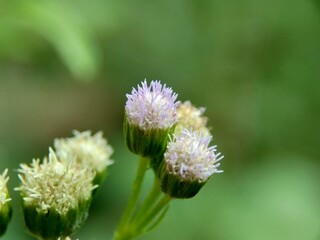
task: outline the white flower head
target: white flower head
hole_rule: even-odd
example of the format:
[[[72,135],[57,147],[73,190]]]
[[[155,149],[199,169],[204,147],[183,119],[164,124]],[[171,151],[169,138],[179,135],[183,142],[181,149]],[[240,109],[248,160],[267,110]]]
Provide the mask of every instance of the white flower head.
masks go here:
[[[205,108],[202,107],[198,108],[192,105],[190,101],[185,101],[184,103],[180,103],[177,109],[178,124],[176,125],[175,132],[173,132],[177,135],[181,134],[184,128],[188,129],[189,130],[202,132],[200,133],[204,134],[209,134],[209,130],[207,127],[207,121],[208,121],[207,117],[203,116],[204,112],[205,112]]]
[[[11,198],[9,198],[7,186],[7,181],[8,183],[9,177],[7,176],[8,170],[9,169],[5,169],[3,173],[0,176],[0,209],[1,211],[1,207],[7,202],[11,200]]]
[[[125,108],[127,117],[130,124],[136,125],[145,130],[152,129],[166,129],[171,127],[177,122],[176,109],[179,103],[180,102],[176,102],[177,94],[173,92],[171,88],[166,87],[166,84],[162,85],[160,81],[155,80],[151,81],[149,87],[146,80],[140,84],[142,85],[140,87],[138,84],[137,91],[134,87],[131,93],[126,95],[127,99]]]
[[[168,143],[167,150],[164,155],[167,166],[167,170],[168,172],[177,176],[184,181],[191,181],[206,182],[211,175],[215,173],[219,173],[223,171],[218,169],[220,163],[217,163],[224,157],[217,153],[216,146],[208,147],[212,139],[211,135],[202,136],[202,134],[198,132],[191,132],[186,129],[178,136],[174,135],[174,138]]]
[[[54,140],[54,144],[56,151],[58,157],[63,161],[72,161],[74,160],[83,168],[91,169],[97,172],[101,172],[114,162],[110,158],[113,153],[112,146],[108,145],[107,140],[103,137],[103,133],[100,131],[93,135],[92,136],[90,131],[78,132],[80,131],[74,131],[74,137],[69,138],[57,139]]]
[[[80,170],[76,167],[75,162],[70,162],[68,163],[59,161],[54,151],[50,147],[48,159],[46,156],[41,164],[39,159],[33,160],[30,166],[26,164],[21,164],[18,170],[21,183],[20,187],[14,189],[20,191],[24,201],[24,204],[28,206],[34,206],[38,213],[47,213],[51,208],[56,210],[60,214],[66,214],[71,209],[78,207],[80,201],[89,201],[91,198],[91,191],[97,187],[92,185],[92,181],[94,177],[94,173],[86,169]]]

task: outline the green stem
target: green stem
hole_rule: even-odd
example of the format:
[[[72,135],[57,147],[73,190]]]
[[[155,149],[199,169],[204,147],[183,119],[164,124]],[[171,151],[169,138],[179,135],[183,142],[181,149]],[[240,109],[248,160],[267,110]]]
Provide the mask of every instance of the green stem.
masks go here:
[[[140,221],[141,221],[141,218],[143,218],[156,202],[161,194],[160,185],[159,181],[157,177],[154,177],[154,180],[152,188],[145,200],[142,204],[137,213],[134,217],[132,224],[133,226]]]
[[[150,159],[141,157],[139,161],[139,164],[135,179],[133,183],[130,197],[127,205],[122,216],[119,224],[114,234],[114,238],[115,240],[119,240],[130,239],[129,233],[127,232],[128,224],[135,210],[139,195],[141,189],[145,174],[145,172],[149,164],[149,160]]]
[[[136,229],[135,235],[139,235],[143,233],[145,230],[145,229],[166,206],[170,203],[171,199],[171,197],[170,196],[165,194],[158,202],[150,212],[145,215],[145,217],[141,219],[141,221],[135,225],[135,231]]]

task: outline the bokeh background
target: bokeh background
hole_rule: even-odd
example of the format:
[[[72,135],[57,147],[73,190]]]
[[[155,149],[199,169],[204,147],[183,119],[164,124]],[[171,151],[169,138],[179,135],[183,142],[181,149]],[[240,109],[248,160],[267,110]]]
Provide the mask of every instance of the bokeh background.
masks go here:
[[[178,93],[181,101],[190,100],[197,106],[205,106],[214,137],[214,142],[225,156],[222,164],[223,174],[214,175],[203,189],[194,199],[173,201],[168,215],[156,230],[139,239],[233,240],[320,240],[320,164],[319,160],[320,112],[320,0],[257,0],[227,1],[205,0],[120,1],[116,0],[68,0],[0,0],[0,171],[10,168],[10,189],[14,205],[14,217],[3,239],[31,239],[24,229],[20,206],[20,197],[12,188],[19,185],[16,170],[21,163],[46,155],[55,137],[70,137],[73,129],[98,131],[102,130],[115,151],[113,157],[115,164],[109,167],[109,175],[102,187],[101,193],[95,202],[86,225],[77,235],[81,240],[109,239],[127,200],[138,158],[127,150],[122,135],[122,123],[126,93],[143,80],[160,79]]]

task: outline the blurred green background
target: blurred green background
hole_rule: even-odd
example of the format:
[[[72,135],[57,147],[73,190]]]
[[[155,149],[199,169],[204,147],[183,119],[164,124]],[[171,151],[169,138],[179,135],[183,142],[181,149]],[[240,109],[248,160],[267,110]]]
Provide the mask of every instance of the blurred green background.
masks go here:
[[[11,181],[9,185],[14,205],[14,217],[3,239],[31,239],[24,229],[20,206],[20,198],[13,188],[19,184],[16,171],[20,163],[45,156],[55,137],[70,137],[72,129],[97,131],[102,130],[115,151],[113,157],[115,164],[109,167],[109,175],[84,227],[77,235],[81,240],[109,239],[126,202],[138,159],[126,149],[122,135],[122,121],[126,94],[142,80],[160,79],[178,93],[181,101],[190,100],[197,106],[204,106],[214,135],[214,142],[225,156],[222,164],[223,174],[214,175],[200,193],[192,200],[174,201],[167,216],[156,230],[139,239],[233,240],[320,240],[320,165],[319,161],[320,109],[320,0],[244,1],[188,0],[163,1],[71,0],[67,1],[57,0],[0,0],[0,172],[8,166]]]

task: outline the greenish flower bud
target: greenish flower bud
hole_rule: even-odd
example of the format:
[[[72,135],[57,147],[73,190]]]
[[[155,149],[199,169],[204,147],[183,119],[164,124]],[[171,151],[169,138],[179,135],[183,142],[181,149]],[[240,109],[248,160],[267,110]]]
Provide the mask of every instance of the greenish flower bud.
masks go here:
[[[11,199],[10,199],[7,187],[7,183],[9,179],[9,177],[7,177],[7,174],[8,170],[6,169],[0,176],[0,236],[2,236],[6,231],[8,225],[11,219],[12,215],[12,210]]]
[[[20,192],[24,202],[22,203],[25,223],[29,231],[34,235],[42,239],[55,240],[61,237],[66,237],[75,233],[84,223],[87,218],[92,196],[92,192],[97,186],[92,185],[94,175],[93,171],[85,169],[80,170],[76,162],[61,161],[57,157],[52,149],[50,149],[49,158],[44,158],[43,163],[38,159],[33,161],[30,166],[23,163],[18,171],[22,186],[15,189]]]
[[[163,192],[174,198],[189,198],[194,197],[208,180],[211,174],[223,172],[217,169],[220,165],[218,162],[224,157],[220,157],[220,153],[216,153],[216,146],[208,147],[212,137],[211,135],[202,136],[200,132],[190,132],[184,129],[181,134],[171,139],[169,143],[159,170],[160,185]]]
[[[159,81],[152,81],[148,87],[146,80],[139,86],[138,84],[137,91],[134,87],[131,94],[127,94],[127,100],[125,108],[124,129],[125,141],[130,151],[141,156],[153,158],[163,154],[165,150],[169,135],[173,132],[176,122],[177,122],[176,109],[179,103],[176,100],[177,94],[173,92],[171,88],[166,87],[166,84],[162,85]]]

